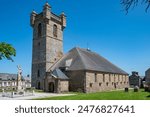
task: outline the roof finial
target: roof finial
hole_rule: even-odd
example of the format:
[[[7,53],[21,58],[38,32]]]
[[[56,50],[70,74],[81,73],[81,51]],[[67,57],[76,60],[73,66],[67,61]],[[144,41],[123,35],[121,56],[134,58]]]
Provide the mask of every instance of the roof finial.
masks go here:
[[[32,13],[36,14],[35,10],[33,8]]]
[[[46,1],[45,6],[49,6],[50,7],[49,3],[47,2],[49,1]]]

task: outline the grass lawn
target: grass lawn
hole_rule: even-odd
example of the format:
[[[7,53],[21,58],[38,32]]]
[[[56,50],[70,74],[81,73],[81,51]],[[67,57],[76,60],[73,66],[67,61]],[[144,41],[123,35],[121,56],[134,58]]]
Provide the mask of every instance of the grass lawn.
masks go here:
[[[38,100],[150,100],[150,93],[148,92],[143,92],[145,91],[141,89],[141,90],[138,91],[140,92],[133,92],[133,90],[131,90],[127,93],[122,90],[123,91],[111,91],[107,92],[91,93],[87,94],[81,93],[77,93],[76,95],[68,96],[52,97],[42,98],[35,99]]]

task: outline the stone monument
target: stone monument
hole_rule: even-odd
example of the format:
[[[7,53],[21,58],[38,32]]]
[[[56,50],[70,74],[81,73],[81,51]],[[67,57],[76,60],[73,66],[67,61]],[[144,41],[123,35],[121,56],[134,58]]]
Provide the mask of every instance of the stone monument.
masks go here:
[[[21,79],[22,75],[22,70],[20,66],[19,65],[17,66],[18,70],[17,83],[17,91],[21,91],[22,89],[21,81],[22,83]]]

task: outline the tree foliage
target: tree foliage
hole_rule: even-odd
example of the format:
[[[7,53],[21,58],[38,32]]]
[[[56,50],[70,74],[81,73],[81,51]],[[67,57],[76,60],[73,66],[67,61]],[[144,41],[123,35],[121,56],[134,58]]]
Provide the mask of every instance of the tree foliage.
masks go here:
[[[0,42],[0,60],[5,59],[5,58],[9,60],[13,61],[12,56],[16,56],[16,50],[12,47],[13,46],[4,42]]]
[[[129,9],[132,8],[136,7],[138,4],[139,3],[143,4],[141,5],[146,5],[145,11],[147,12],[147,11],[150,6],[150,0],[121,0],[121,4],[123,5],[125,11],[128,13]]]

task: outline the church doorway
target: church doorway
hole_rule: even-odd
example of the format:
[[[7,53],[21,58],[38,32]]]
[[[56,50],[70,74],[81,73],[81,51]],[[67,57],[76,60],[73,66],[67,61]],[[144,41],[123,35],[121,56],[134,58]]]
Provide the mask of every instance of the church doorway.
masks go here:
[[[38,89],[40,89],[40,82],[38,82]]]
[[[55,93],[54,92],[54,84],[55,83],[51,82],[49,84],[49,92]]]

